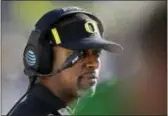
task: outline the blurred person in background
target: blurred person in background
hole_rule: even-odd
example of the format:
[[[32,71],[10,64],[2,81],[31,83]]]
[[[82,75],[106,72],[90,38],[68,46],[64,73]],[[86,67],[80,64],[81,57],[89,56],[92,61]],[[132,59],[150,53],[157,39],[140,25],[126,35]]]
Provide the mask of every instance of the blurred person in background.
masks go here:
[[[141,114],[162,115],[166,115],[166,98],[167,73],[167,14],[167,10],[166,3],[164,4],[160,4],[154,11],[151,15],[150,19],[149,20],[145,25],[143,30],[142,37],[139,42],[140,42],[140,50],[141,50],[139,55],[140,57],[141,67],[138,73],[137,74],[137,82],[135,82],[138,86],[137,91],[138,91],[137,95],[138,101],[139,110],[137,111],[141,113]]]
[[[129,54],[132,58],[131,63],[124,63],[130,65],[136,65],[134,66],[140,65],[138,69],[132,76],[119,78],[115,84],[113,84],[113,81],[101,84],[97,87],[97,93],[90,99],[84,99],[81,103],[76,110],[76,114],[81,115],[166,115],[166,87],[167,79],[166,70],[167,62],[166,58],[167,52],[167,40],[166,36],[167,24],[166,3],[158,5],[151,13],[148,20],[138,27],[139,26],[135,27],[138,28],[140,37],[134,38],[138,43],[138,46],[133,46],[134,52]],[[127,68],[131,66],[129,66],[123,66]],[[85,104],[84,108],[81,104]],[[131,69],[126,69],[129,70]],[[122,71],[117,71],[120,72]]]
[[[25,95],[28,94],[25,100],[19,104],[16,108],[12,113],[12,116],[44,116],[48,115],[53,116],[73,114],[73,112],[68,106],[72,101],[84,95],[93,96],[95,92],[97,81],[99,75],[100,65],[100,54],[101,50],[105,50],[114,53],[121,53],[123,49],[121,45],[103,39],[103,27],[100,21],[97,17],[93,15],[81,8],[77,7],[66,7],[54,10],[53,10],[45,14],[36,24],[36,28],[32,32],[24,51],[24,58],[25,74],[28,75],[31,83],[30,88]],[[38,77],[39,82],[35,81]],[[34,81],[36,83],[34,86]]]

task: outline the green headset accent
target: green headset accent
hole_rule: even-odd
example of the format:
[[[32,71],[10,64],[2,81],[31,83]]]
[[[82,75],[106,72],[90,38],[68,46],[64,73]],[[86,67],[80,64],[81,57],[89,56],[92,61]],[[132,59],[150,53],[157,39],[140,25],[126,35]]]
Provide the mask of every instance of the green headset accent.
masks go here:
[[[51,29],[53,35],[56,43],[57,45],[61,43],[61,41],[60,37],[56,28],[52,28],[54,29]]]

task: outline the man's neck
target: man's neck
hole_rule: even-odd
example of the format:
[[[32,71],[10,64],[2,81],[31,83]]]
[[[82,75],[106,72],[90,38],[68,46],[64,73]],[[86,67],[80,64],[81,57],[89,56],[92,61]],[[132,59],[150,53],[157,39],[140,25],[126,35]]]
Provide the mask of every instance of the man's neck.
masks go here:
[[[60,98],[61,100],[65,102],[66,105],[68,105],[72,103],[76,98],[72,96],[65,95],[62,90],[58,87],[57,88],[57,84],[53,84],[41,81],[39,82],[44,86],[52,93],[56,96]]]

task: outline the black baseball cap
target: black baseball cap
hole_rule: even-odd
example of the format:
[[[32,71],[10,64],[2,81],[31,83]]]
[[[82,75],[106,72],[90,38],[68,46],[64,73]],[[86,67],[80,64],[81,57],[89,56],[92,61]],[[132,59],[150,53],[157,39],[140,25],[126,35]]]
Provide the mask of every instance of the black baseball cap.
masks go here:
[[[110,52],[116,53],[120,53],[123,51],[123,47],[119,44],[111,41],[109,41],[104,38],[103,37],[103,32],[100,31],[100,25],[93,19],[89,16],[85,14],[81,13],[77,13],[67,17],[66,17],[63,19],[58,23],[53,25],[51,31],[53,39],[57,45],[61,46],[68,49],[75,50],[82,50],[92,48],[98,48],[103,49]]]

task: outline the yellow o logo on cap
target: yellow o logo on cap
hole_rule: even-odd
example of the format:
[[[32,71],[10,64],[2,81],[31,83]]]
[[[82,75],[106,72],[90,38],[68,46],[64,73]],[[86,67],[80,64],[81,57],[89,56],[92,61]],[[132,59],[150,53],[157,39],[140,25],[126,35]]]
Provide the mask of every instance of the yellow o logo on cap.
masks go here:
[[[96,22],[92,21],[88,21],[90,22],[86,22],[84,26],[85,26],[85,30],[89,33],[94,33],[98,32],[98,30]]]

